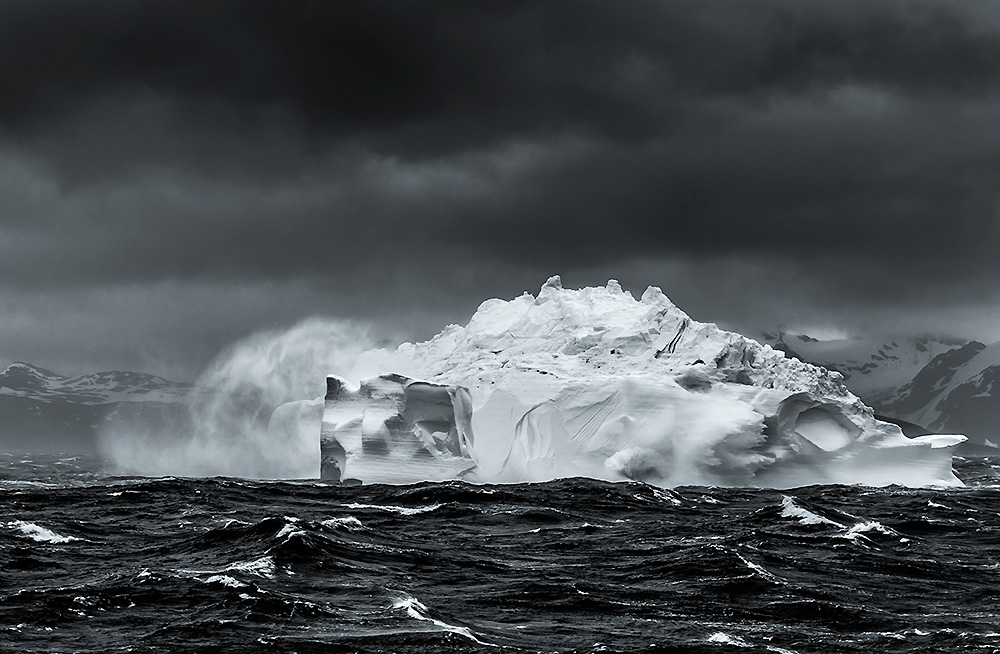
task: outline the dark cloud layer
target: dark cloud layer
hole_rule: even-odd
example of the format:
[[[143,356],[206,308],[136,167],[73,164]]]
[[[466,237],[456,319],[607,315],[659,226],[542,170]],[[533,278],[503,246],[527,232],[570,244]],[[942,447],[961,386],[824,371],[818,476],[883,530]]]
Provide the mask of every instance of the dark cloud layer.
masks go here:
[[[0,287],[9,297],[51,299],[131,288],[191,287],[191,305],[208,303],[205,289],[280,285],[301,301],[280,306],[290,319],[315,311],[391,315],[353,299],[358,292],[415,315],[429,305],[456,319],[486,295],[514,293],[554,271],[578,271],[582,282],[612,275],[661,285],[716,316],[765,324],[783,304],[794,303],[806,321],[830,320],[839,312],[919,317],[957,306],[955,331],[970,331],[962,311],[982,317],[1000,302],[995,283],[1000,273],[1000,12],[993,3],[768,1],[764,2],[341,2],[53,0],[43,3],[0,0]],[[234,304],[231,324],[264,325],[259,303]],[[170,292],[169,302],[184,303],[184,293]],[[136,328],[152,335],[159,320]]]
[[[43,129],[51,119],[78,111],[90,102],[117,94],[147,91],[179,103],[234,105],[241,115],[280,108],[300,118],[309,129],[346,138],[408,127],[444,135],[451,147],[522,133],[576,128],[637,139],[665,131],[692,99],[734,95],[757,101],[777,92],[805,92],[847,82],[883,86],[909,93],[982,96],[1000,80],[1000,40],[995,9],[989,3],[773,1],[754,5],[707,0],[630,2],[627,6],[601,2],[488,3],[379,1],[333,3],[248,0],[161,2],[55,0],[45,3],[3,2],[1,83],[5,89],[0,114],[8,126]],[[415,151],[434,150],[430,142],[412,142]],[[394,139],[380,144],[394,153],[402,143]],[[443,129],[442,118],[458,121]]]

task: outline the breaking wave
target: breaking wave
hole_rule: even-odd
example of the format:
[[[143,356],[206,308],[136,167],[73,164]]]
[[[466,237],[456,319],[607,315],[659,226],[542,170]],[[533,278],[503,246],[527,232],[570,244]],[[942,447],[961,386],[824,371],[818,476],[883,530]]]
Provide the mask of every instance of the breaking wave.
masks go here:
[[[58,544],[82,540],[75,537],[61,535],[49,529],[31,522],[20,520],[5,523],[7,527],[18,531],[23,536],[35,541],[40,542],[54,543]]]
[[[429,608],[414,597],[404,593],[395,598],[392,605],[392,609],[403,609],[408,616],[416,620],[428,622],[446,632],[455,633],[481,645],[497,646],[491,643],[481,640],[469,628],[449,623],[432,616]]]

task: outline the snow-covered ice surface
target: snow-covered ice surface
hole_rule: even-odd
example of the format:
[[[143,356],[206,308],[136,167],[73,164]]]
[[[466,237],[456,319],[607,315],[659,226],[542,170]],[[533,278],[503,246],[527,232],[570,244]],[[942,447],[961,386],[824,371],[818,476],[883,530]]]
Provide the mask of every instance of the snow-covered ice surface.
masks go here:
[[[396,483],[460,477],[477,481],[521,482],[580,476],[611,480],[633,479],[663,486],[691,484],[785,487],[825,483],[881,485],[960,485],[951,468],[951,451],[964,437],[946,435],[907,439],[897,426],[876,420],[872,411],[845,387],[839,374],[786,357],[782,352],[711,324],[694,321],[653,286],[637,300],[612,279],[605,288],[563,289],[559,277],[551,277],[535,297],[527,293],[510,301],[495,299],[484,302],[466,327],[451,325],[429,341],[365,353],[360,368],[385,371],[382,375],[355,382],[333,375],[329,378],[321,438],[324,478]]]

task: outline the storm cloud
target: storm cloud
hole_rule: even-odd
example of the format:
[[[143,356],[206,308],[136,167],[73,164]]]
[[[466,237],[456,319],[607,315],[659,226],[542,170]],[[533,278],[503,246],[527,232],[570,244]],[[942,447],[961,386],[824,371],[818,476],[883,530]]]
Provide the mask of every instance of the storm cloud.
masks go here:
[[[401,337],[425,337],[450,320],[465,320],[482,298],[534,290],[551,273],[562,272],[568,285],[600,283],[612,276],[637,292],[654,283],[695,316],[748,330],[778,324],[945,332],[997,340],[1000,262],[1000,9],[988,2],[626,2],[157,2],[51,0],[44,3],[0,2],[0,311],[0,359],[48,354],[50,367],[140,366],[184,376],[227,339],[313,314],[370,318]]]

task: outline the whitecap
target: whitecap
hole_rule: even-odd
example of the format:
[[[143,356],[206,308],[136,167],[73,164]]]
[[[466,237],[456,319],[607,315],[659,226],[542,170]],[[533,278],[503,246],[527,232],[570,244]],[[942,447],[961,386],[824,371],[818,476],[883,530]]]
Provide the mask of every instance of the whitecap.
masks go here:
[[[273,580],[277,567],[274,560],[271,556],[264,556],[252,561],[242,562],[235,562],[222,568],[201,570],[180,568],[175,570],[180,576],[197,578],[203,576],[207,578],[200,580],[206,583],[213,582],[220,582],[233,587],[231,580],[242,586],[248,585],[233,578],[225,573],[234,572],[249,574]],[[144,570],[137,576],[142,577],[148,576],[148,570]]]
[[[282,538],[287,537],[292,535],[296,535],[304,533],[303,530],[294,528],[291,524],[285,524],[282,528],[275,536],[277,538]]]
[[[715,644],[729,645],[737,647],[749,648],[753,647],[747,641],[737,636],[732,636],[720,631],[711,635],[707,640],[707,642]]]
[[[233,571],[246,573],[270,579],[274,578],[276,570],[276,565],[274,559],[269,556],[264,556],[252,561],[246,562],[238,562],[231,564],[225,568],[225,571]]]
[[[295,534],[302,533],[302,530],[293,527],[299,520],[298,518],[290,516],[282,516],[286,523],[278,532],[275,536],[277,538],[281,538]]]
[[[237,519],[233,518],[232,519],[228,519],[222,527],[222,529],[228,529],[234,526],[250,526],[252,523]]]
[[[796,504],[793,497],[785,495],[782,500],[782,509],[781,513],[782,517],[798,518],[800,523],[806,525],[827,524],[842,528],[846,526],[812,512]]]
[[[443,621],[430,617],[427,613],[429,611],[428,607],[414,597],[406,594],[402,594],[393,600],[392,609],[405,609],[408,616],[415,619],[432,623],[445,631],[458,634],[471,640],[481,645],[496,646],[495,644],[484,641],[478,638],[471,630],[466,627],[452,625]]]
[[[336,517],[321,521],[321,524],[326,527],[335,529],[337,528],[341,528],[353,531],[354,530],[364,529],[364,526],[362,522],[353,516],[347,516],[343,517]]]
[[[755,645],[738,636],[733,636],[720,631],[711,635],[707,640],[710,644],[727,645],[742,648],[755,648]],[[793,651],[768,644],[762,646],[768,651],[774,652],[777,654],[797,654]]]
[[[801,523],[806,525],[819,524],[828,524],[840,528],[844,532],[837,535],[838,537],[853,541],[860,538],[868,540],[867,532],[877,532],[889,536],[899,537],[901,543],[910,541],[894,530],[881,524],[880,522],[846,514],[843,514],[859,521],[850,526],[836,522],[812,512],[796,504],[793,497],[783,495],[781,516],[798,518]]]
[[[894,530],[883,525],[879,521],[870,520],[857,523],[849,528],[846,533],[842,534],[841,537],[851,540],[859,538],[867,538],[866,534],[869,532],[876,532],[891,536],[899,536],[900,534]]]
[[[677,506],[681,505],[682,501],[672,492],[666,489],[663,489],[652,487],[652,494],[657,498]]]
[[[746,566],[765,579],[774,583],[782,583],[780,579],[760,565],[748,559],[741,554],[737,552],[737,555]]]
[[[30,522],[18,520],[5,523],[7,527],[18,530],[25,536],[39,542],[63,543],[80,540],[82,539],[70,536],[64,536],[48,529]]]
[[[402,515],[412,515],[434,511],[444,506],[440,503],[425,506],[415,507],[406,507],[391,505],[381,505],[350,503],[352,504],[341,505],[346,508],[355,509],[372,509],[395,513]]]
[[[220,583],[226,586],[234,588],[246,587],[247,585],[227,575],[214,575],[204,580],[205,583]]]
[[[769,651],[774,652],[777,654],[798,654],[794,650],[790,650],[776,646],[765,644],[765,648]]]

